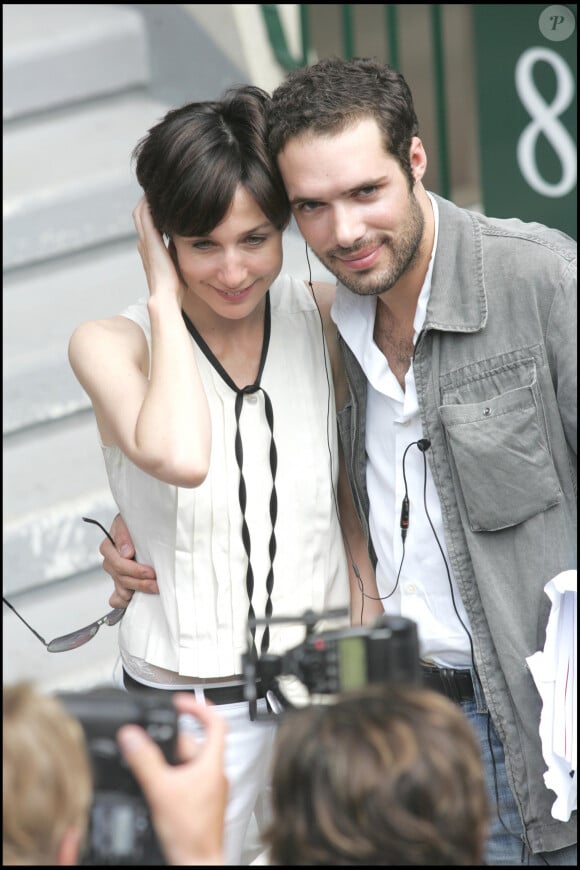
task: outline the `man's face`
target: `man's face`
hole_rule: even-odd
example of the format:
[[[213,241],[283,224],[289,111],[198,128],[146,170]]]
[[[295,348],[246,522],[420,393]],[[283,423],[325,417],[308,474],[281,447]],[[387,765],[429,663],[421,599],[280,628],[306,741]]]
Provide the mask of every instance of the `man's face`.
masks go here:
[[[278,156],[278,163],[292,206],[294,217],[303,236],[322,264],[352,291],[360,295],[376,295],[392,288],[417,260],[424,229],[423,212],[398,161],[385,151],[380,130],[374,119],[368,118],[356,122],[343,132],[324,135],[307,133],[289,141]],[[424,153],[420,140],[414,139],[411,148],[411,165],[419,181],[424,171]]]

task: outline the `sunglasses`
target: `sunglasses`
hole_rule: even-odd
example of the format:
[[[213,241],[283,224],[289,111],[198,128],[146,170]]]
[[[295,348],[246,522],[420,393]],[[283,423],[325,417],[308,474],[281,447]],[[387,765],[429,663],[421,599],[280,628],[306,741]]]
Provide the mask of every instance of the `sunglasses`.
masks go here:
[[[48,642],[29,624],[6,598],[2,596],[3,601],[41,642],[46,648],[48,652],[62,652],[75,649],[85,644],[95,636],[102,625],[113,626],[120,622],[125,612],[125,608],[115,608],[103,617],[84,627],[72,632],[54,639]],[[108,531],[97,520],[82,516],[83,521],[97,525],[115,547],[115,543]]]

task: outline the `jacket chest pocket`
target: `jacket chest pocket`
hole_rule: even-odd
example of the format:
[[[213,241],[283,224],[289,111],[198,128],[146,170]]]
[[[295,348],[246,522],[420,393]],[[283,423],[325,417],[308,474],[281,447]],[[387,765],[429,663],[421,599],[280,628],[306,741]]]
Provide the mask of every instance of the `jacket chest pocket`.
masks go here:
[[[470,527],[473,531],[494,531],[519,524],[557,504],[562,495],[549,448],[540,395],[535,375],[535,360],[525,360],[515,367],[506,367],[465,383],[463,388],[457,383],[445,393],[439,411],[464,499]]]

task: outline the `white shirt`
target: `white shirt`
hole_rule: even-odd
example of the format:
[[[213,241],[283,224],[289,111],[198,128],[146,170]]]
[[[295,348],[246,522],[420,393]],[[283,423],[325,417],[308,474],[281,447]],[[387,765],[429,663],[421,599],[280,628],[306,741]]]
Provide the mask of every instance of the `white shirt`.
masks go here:
[[[247,558],[242,539],[242,517],[239,499],[239,471],[235,453],[235,394],[193,338],[194,350],[212,414],[212,451],[209,475],[198,488],[184,489],[159,481],[138,468],[117,447],[102,447],[112,494],[131,532],[138,560],[155,567],[160,595],[135,593],[120,626],[119,639],[124,660],[133,676],[142,678],[144,672],[135,668],[136,660],[194,678],[230,676],[241,672],[241,657],[247,648],[248,593],[246,587]],[[308,608],[316,612],[348,606],[348,568],[333,496],[338,474],[337,432],[332,381],[325,368],[326,351],[316,304],[304,282],[281,274],[270,288],[271,336],[260,384],[272,401],[277,462],[275,482],[277,496],[276,545],[272,599],[274,616],[301,617]],[[245,514],[251,541],[251,559],[254,575],[253,606],[257,617],[264,617],[270,554],[272,472],[270,462],[270,433],[266,422],[264,394],[260,391],[245,396],[240,420],[247,501]],[[279,655],[305,639],[305,626],[300,623],[271,625],[270,651]],[[146,300],[122,312],[140,325],[150,343],[150,329]],[[259,626],[256,632],[257,648],[264,629]]]
[[[417,623],[421,656],[441,666],[467,668],[471,663],[469,640],[466,630],[471,628],[454,579],[445,543],[439,500],[427,458],[414,443],[423,437],[412,362],[406,374],[404,392],[391,370],[386,358],[374,341],[373,335],[377,297],[360,296],[348,290],[339,282],[331,316],[344,339],[358,360],[368,380],[366,423],[367,485],[370,502],[369,527],[378,562],[376,571],[377,585],[386,613],[404,615]],[[436,202],[431,198],[435,221],[435,239],[428,270],[418,301],[414,321],[414,345],[423,325],[431,287],[432,271],[438,236],[438,212]],[[401,507],[406,491],[409,499],[409,524],[403,552],[400,523]],[[426,513],[429,515],[445,557],[445,562]],[[451,587],[457,609],[466,629],[461,624],[453,606]]]

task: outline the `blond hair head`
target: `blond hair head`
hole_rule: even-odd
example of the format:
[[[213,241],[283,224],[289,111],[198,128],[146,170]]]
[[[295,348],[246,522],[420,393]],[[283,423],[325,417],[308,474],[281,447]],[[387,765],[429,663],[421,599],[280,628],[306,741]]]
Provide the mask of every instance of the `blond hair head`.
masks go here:
[[[92,796],[92,777],[82,726],[66,712],[63,706],[55,697],[41,694],[27,681],[3,687],[3,865],[53,865],[57,863],[63,838],[72,831],[81,843],[86,833]]]

